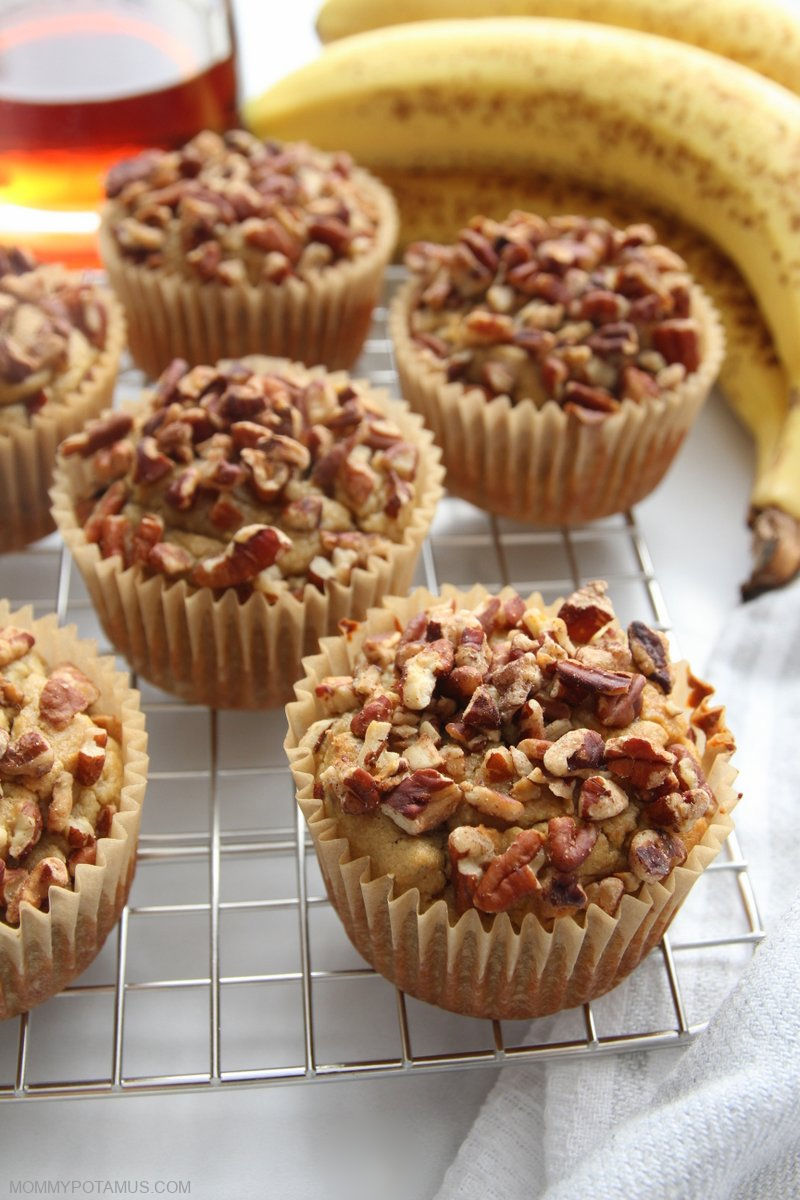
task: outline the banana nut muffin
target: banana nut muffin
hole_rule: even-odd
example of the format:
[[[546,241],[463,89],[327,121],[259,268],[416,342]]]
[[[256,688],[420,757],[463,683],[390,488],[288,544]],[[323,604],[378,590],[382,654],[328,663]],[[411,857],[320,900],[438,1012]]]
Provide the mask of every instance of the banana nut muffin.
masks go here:
[[[0,247],[0,503],[3,509],[0,549],[16,548],[52,529],[47,492],[57,442],[105,406],[110,397],[123,338],[122,315],[110,292],[58,264],[39,265],[26,251],[11,247]]]
[[[286,701],[301,670],[301,656],[316,649],[318,637],[335,631],[341,618],[361,618],[387,591],[406,589],[441,490],[438,453],[419,417],[364,382],[282,360],[254,357],[191,367],[176,359],[139,404],[107,414],[62,444],[53,495],[56,520],[82,572],[110,640],[148,680],[196,701],[234,707],[263,707]]]
[[[421,242],[410,246],[405,256],[412,278],[393,303],[391,325],[404,397],[423,415],[442,445],[450,488],[488,509],[539,523],[573,523],[621,511],[648,493],[663,476],[715,377],[722,357],[723,337],[713,307],[694,282],[683,259],[656,240],[654,229],[644,224],[616,228],[604,219],[569,216],[547,218],[515,211],[504,222],[476,216],[450,246]]]
[[[279,354],[335,368],[352,365],[365,335],[386,262],[393,249],[398,223],[389,192],[343,153],[329,154],[302,143],[264,142],[242,129],[220,134],[204,130],[179,150],[151,150],[115,166],[108,174],[100,253],[128,313],[133,358],[154,375],[175,355],[196,363],[219,357],[259,352]],[[165,327],[162,312],[171,318]]]
[[[78,505],[88,542],[97,543],[104,558],[118,553],[126,565],[214,589],[234,587],[244,596],[258,590],[271,600],[288,591],[300,597],[308,582],[321,590],[329,581],[348,583],[354,567],[366,568],[371,556],[387,557],[409,523],[417,494],[420,450],[387,415],[385,401],[365,383],[276,360],[250,360],[189,368],[184,361],[174,360],[137,413],[111,412],[62,444],[61,454],[89,459],[90,486]]]
[[[703,769],[703,754],[731,753],[733,745],[719,709],[708,708],[709,688],[692,678],[688,707],[672,699],[673,670],[665,637],[638,620],[621,629],[602,582],[588,583],[552,612],[507,590],[470,610],[446,602],[415,614],[401,630],[366,636],[351,675],[323,678],[316,686],[317,698],[330,715],[312,725],[302,744],[313,749],[316,766],[315,793],[354,857],[370,856],[373,877],[392,876],[395,895],[418,888],[422,909],[443,897],[453,920],[472,907],[482,915],[507,913],[516,929],[530,912],[547,928],[560,916],[580,917],[591,904],[615,915],[623,896],[665,879],[703,837],[718,806]]]
[[[95,864],[98,838],[107,837],[119,805],[123,779],[120,716],[94,711],[101,691],[80,669],[68,661],[47,665],[37,650],[35,634],[16,625],[0,626],[0,888],[0,917],[8,926],[20,925],[20,905],[26,902],[46,912],[50,887],[72,888],[78,864]]]

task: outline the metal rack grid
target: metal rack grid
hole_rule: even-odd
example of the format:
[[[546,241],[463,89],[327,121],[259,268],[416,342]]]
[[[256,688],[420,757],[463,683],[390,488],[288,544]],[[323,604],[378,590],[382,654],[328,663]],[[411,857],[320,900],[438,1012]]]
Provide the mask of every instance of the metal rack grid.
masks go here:
[[[711,1009],[692,1010],[686,999],[686,977],[720,953],[741,969],[764,932],[744,859],[734,834],[719,859],[702,876],[683,909],[701,913],[701,937],[679,915],[671,934],[610,997],[629,987],[646,1000],[647,1021],[621,1028],[613,999],[603,998],[573,1011],[560,1021],[498,1022],[456,1016],[405,996],[366,966],[350,945],[327,898],[294,796],[282,749],[284,714],[217,712],[185,704],[145,684],[140,685],[150,738],[151,768],[134,886],[122,919],[94,964],[69,988],[29,1014],[0,1025],[0,1100],[198,1090],[488,1067],[547,1059],[639,1051],[689,1042],[703,1029]],[[524,594],[537,588],[548,601],[597,575],[607,577],[621,622],[641,617],[669,633],[670,620],[647,547],[632,513],[571,530],[540,530],[496,518],[449,496],[442,502],[421,557],[416,581],[437,592],[440,580],[467,585],[479,579],[492,589],[510,583]],[[105,641],[80,579],[56,534],[4,563],[0,588],[15,603],[32,602],[37,614],[52,610],[103,646]],[[382,306],[359,367],[376,383],[396,387]],[[139,389],[142,377],[130,369],[121,376],[120,395]],[[703,910],[717,914],[710,936],[702,925]]]

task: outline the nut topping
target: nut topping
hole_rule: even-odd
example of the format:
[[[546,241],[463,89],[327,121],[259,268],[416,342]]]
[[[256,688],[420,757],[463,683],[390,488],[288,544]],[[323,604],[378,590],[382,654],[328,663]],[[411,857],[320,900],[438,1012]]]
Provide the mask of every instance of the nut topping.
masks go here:
[[[34,644],[34,639],[32,635],[23,629],[13,626],[0,627],[0,669],[5,667],[24,656]]]
[[[641,621],[634,621],[628,627],[628,639],[632,657],[637,668],[645,678],[658,685],[666,694],[671,690],[672,682],[670,670],[668,646],[664,635],[653,630]]]
[[[537,831],[530,829],[521,832],[505,852],[491,861],[475,891],[473,898],[474,906],[482,911],[492,913],[505,911],[531,895],[535,895],[540,889],[540,884],[532,864],[542,850],[543,838]]]
[[[63,664],[52,672],[41,693],[39,705],[39,713],[41,718],[57,729],[64,729],[76,714],[85,711],[99,698],[99,691],[91,681],[79,670],[70,664]]]
[[[461,792],[449,777],[430,767],[414,771],[385,796],[381,807],[382,811],[406,832],[415,835],[438,827],[453,813],[461,798]]]
[[[597,839],[597,831],[594,825],[584,825],[578,826],[572,817],[564,816],[551,819],[548,823],[548,830],[545,848],[548,858],[559,872],[574,872],[588,857]]]
[[[631,841],[629,852],[629,862],[631,871],[644,883],[655,883],[665,877],[675,866],[685,861],[686,849],[680,838],[661,830],[646,829],[635,834]]]

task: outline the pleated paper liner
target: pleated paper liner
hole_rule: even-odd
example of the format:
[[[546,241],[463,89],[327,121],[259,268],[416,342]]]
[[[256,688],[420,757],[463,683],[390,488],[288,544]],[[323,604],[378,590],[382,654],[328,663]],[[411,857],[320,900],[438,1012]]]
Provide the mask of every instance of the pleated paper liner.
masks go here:
[[[116,381],[119,362],[125,339],[125,324],[121,308],[109,291],[103,291],[104,300],[108,307],[108,324],[105,348],[98,358],[90,373],[64,402],[47,404],[26,426],[12,427],[0,431],[0,552],[16,550],[52,532],[55,527],[50,510],[49,490],[58,445],[68,435],[82,429],[86,422],[99,414],[110,402]]]
[[[80,864],[75,871],[74,890],[51,886],[48,912],[40,911],[23,902],[19,927],[13,928],[0,921],[0,1018],[6,1018],[37,1005],[64,988],[92,962],[123,911],[134,873],[138,833],[148,765],[144,716],[140,709],[138,693],[129,687],[127,676],[116,670],[112,657],[99,657],[93,642],[78,639],[74,626],[59,628],[54,615],[35,620],[30,607],[13,612],[6,601],[0,601],[0,626],[10,623],[31,631],[36,639],[35,648],[50,668],[68,661],[85,673],[101,692],[95,709],[117,716],[121,721],[123,773],[119,810],[112,820],[109,836],[98,839],[96,864]]]
[[[137,673],[158,687],[193,703],[223,708],[259,709],[284,705],[292,696],[292,684],[303,675],[302,656],[315,652],[320,637],[336,633],[341,618],[360,619],[389,592],[405,592],[409,588],[420,551],[442,491],[439,452],[417,414],[410,413],[405,404],[372,390],[383,403],[386,414],[419,451],[416,499],[401,540],[392,544],[387,557],[371,555],[366,568],[354,568],[349,583],[327,582],[323,591],[307,583],[301,599],[285,593],[272,603],[260,592],[241,602],[232,589],[216,596],[212,589],[193,586],[182,580],[170,582],[160,575],[147,578],[139,566],[122,569],[119,557],[102,559],[97,545],[88,543],[74,512],[74,501],[87,493],[91,476],[89,463],[74,456],[58,460],[51,494],[55,521],[79,568],[108,639]],[[136,412],[137,404],[125,405],[126,411]]]
[[[187,279],[168,268],[152,269],[132,264],[119,253],[111,229],[119,214],[113,202],[105,207],[99,235],[100,253],[111,284],[127,313],[129,349],[135,362],[153,379],[177,356],[193,365],[254,353],[281,356],[312,365],[322,364],[331,370],[350,367],[358,357],[370,326],[373,309],[380,295],[385,268],[392,255],[398,231],[398,215],[390,191],[362,170],[356,174],[365,192],[377,207],[378,219],[375,242],[369,252],[319,270],[306,280],[290,277],[280,283],[234,284]]]
[[[659,884],[643,885],[637,895],[624,895],[614,917],[592,903],[584,913],[557,918],[549,930],[530,913],[516,931],[506,913],[482,918],[474,909],[455,919],[442,898],[423,910],[417,888],[394,897],[392,876],[374,876],[370,857],[353,858],[348,841],[337,834],[336,820],[325,816],[321,800],[314,798],[314,757],[310,748],[300,745],[304,732],[325,714],[313,690],[323,676],[350,673],[365,635],[392,630],[432,604],[453,598],[458,607],[475,607],[488,593],[481,586],[464,593],[446,585],[440,598],[418,588],[409,598],[387,597],[382,608],[371,612],[361,629],[347,638],[324,638],[319,655],[305,660],[306,677],[296,685],[297,700],[287,707],[289,730],[285,743],[301,807],[311,833],[329,897],[354,945],[374,968],[408,994],[458,1013],[492,1019],[533,1018],[574,1006],[600,996],[618,984],[658,943],[697,878],[715,857],[733,827],[729,814],[738,797],[732,786],[735,775],[727,754],[705,755],[704,767],[719,807],[685,862]],[[685,703],[688,692],[685,664],[679,664],[674,692],[677,703]]]
[[[693,289],[693,311],[699,315],[702,332],[702,359],[700,367],[675,391],[637,403],[627,398],[618,410],[597,423],[585,424],[551,401],[539,408],[528,398],[515,405],[502,396],[487,402],[482,390],[446,380],[445,375],[423,356],[409,334],[409,315],[415,292],[411,281],[398,291],[391,305],[389,322],[402,394],[413,409],[421,414],[441,448],[448,490],[488,511],[537,525],[576,524],[625,511],[650,493],[665,475],[717,377],[724,353],[724,335],[714,307],[698,287]]]

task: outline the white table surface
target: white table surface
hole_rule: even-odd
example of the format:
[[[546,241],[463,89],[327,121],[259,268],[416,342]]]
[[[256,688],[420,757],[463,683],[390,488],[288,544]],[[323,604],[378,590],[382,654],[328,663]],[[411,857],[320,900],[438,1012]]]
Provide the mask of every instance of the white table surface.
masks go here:
[[[79,1181],[72,1195],[102,1195],[105,1181],[147,1181],[153,1195],[156,1181],[189,1181],[195,1198],[314,1197],[349,1200],[378,1195],[383,1200],[422,1200],[433,1195],[496,1074],[486,1069],[436,1075],[250,1088],[224,1094],[211,1092],[107,1099],[6,1103],[1,1113],[0,1197],[10,1193],[10,1180]],[[726,614],[738,603],[738,585],[749,570],[749,540],[744,521],[753,464],[750,442],[718,397],[711,398],[667,479],[637,510],[682,650],[700,670]],[[310,18],[316,4],[303,0],[281,7],[279,26],[275,21],[278,5],[240,0],[238,11],[245,90],[249,94],[317,52]]]

